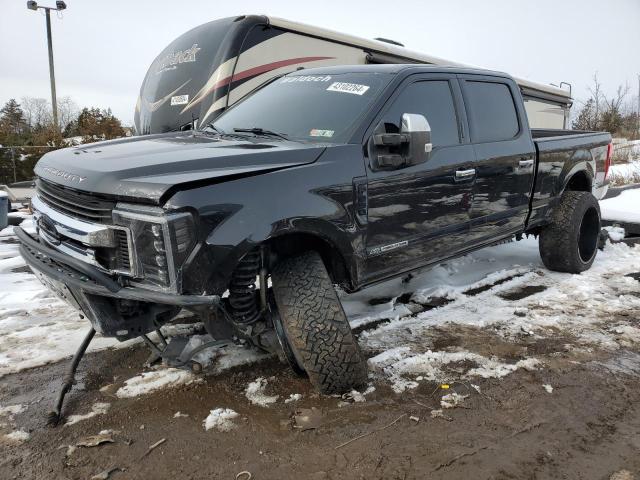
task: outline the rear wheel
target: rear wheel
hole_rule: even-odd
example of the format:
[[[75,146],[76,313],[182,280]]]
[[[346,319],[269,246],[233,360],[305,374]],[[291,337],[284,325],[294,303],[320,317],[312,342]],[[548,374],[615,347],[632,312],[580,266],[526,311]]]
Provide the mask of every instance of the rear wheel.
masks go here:
[[[539,249],[544,265],[551,270],[572,273],[579,273],[590,268],[594,261],[598,250],[598,241],[601,228],[600,221],[600,210],[598,202],[591,193],[579,191],[567,191],[562,196],[559,204],[555,209],[552,215],[551,223],[542,230],[539,241]]]
[[[318,391],[324,394],[343,393],[366,383],[367,377],[366,361],[361,352],[350,328],[348,321],[320,255],[315,252],[307,252],[299,256],[283,260],[271,272],[273,292],[283,331],[297,364],[304,368],[311,382]]]

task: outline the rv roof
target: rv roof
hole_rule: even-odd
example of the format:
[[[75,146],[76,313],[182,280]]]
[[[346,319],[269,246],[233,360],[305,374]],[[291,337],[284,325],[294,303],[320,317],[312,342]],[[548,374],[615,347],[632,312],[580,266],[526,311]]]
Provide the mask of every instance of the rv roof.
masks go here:
[[[304,76],[314,74],[370,73],[378,73],[395,74],[407,70],[428,73],[478,74],[476,75],[494,76],[512,78],[507,73],[483,69],[453,66],[431,65],[410,63],[408,64],[377,64],[337,65],[313,67],[295,71],[287,74],[289,76]]]
[[[394,45],[381,41],[362,38],[314,26],[288,20],[276,17],[268,16],[269,21],[271,25],[287,30],[298,32],[347,44],[360,46],[373,51],[415,60],[435,65],[479,69],[480,67],[455,62],[413,51],[406,48]],[[571,103],[571,99],[570,92],[553,86],[535,82],[520,78],[513,77],[518,84],[527,88],[566,98],[567,103]]]

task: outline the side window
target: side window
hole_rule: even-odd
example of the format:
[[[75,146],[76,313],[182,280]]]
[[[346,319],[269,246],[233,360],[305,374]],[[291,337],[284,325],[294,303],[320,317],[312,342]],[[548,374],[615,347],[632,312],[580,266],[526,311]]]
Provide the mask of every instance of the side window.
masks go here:
[[[383,116],[388,132],[397,132],[399,127],[402,114],[407,113],[415,113],[424,115],[429,122],[432,132],[432,142],[434,146],[446,146],[460,143],[457,118],[451,91],[448,80],[430,80],[413,83],[405,87]]]
[[[477,143],[508,140],[513,138],[519,133],[519,123],[517,113],[512,95],[508,85],[501,83],[474,81],[465,81],[465,101],[471,129],[471,138],[473,142]]]

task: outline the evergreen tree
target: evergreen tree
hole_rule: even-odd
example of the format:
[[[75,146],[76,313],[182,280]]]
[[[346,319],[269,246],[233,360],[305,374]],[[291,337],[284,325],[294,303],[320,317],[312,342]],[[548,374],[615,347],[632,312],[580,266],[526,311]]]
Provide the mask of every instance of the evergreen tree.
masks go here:
[[[13,145],[22,143],[23,138],[28,132],[28,126],[25,120],[24,113],[20,106],[15,99],[10,99],[0,110],[0,143]]]

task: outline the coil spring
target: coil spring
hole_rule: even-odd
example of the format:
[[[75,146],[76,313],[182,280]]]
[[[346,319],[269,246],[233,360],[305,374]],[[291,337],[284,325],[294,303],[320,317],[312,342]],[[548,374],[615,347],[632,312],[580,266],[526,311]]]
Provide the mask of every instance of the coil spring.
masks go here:
[[[239,263],[233,274],[229,288],[229,303],[231,307],[231,311],[234,321],[241,324],[247,324],[252,323],[260,318],[260,313],[255,288],[255,281],[260,269],[261,257],[260,251],[256,250],[246,254]]]

